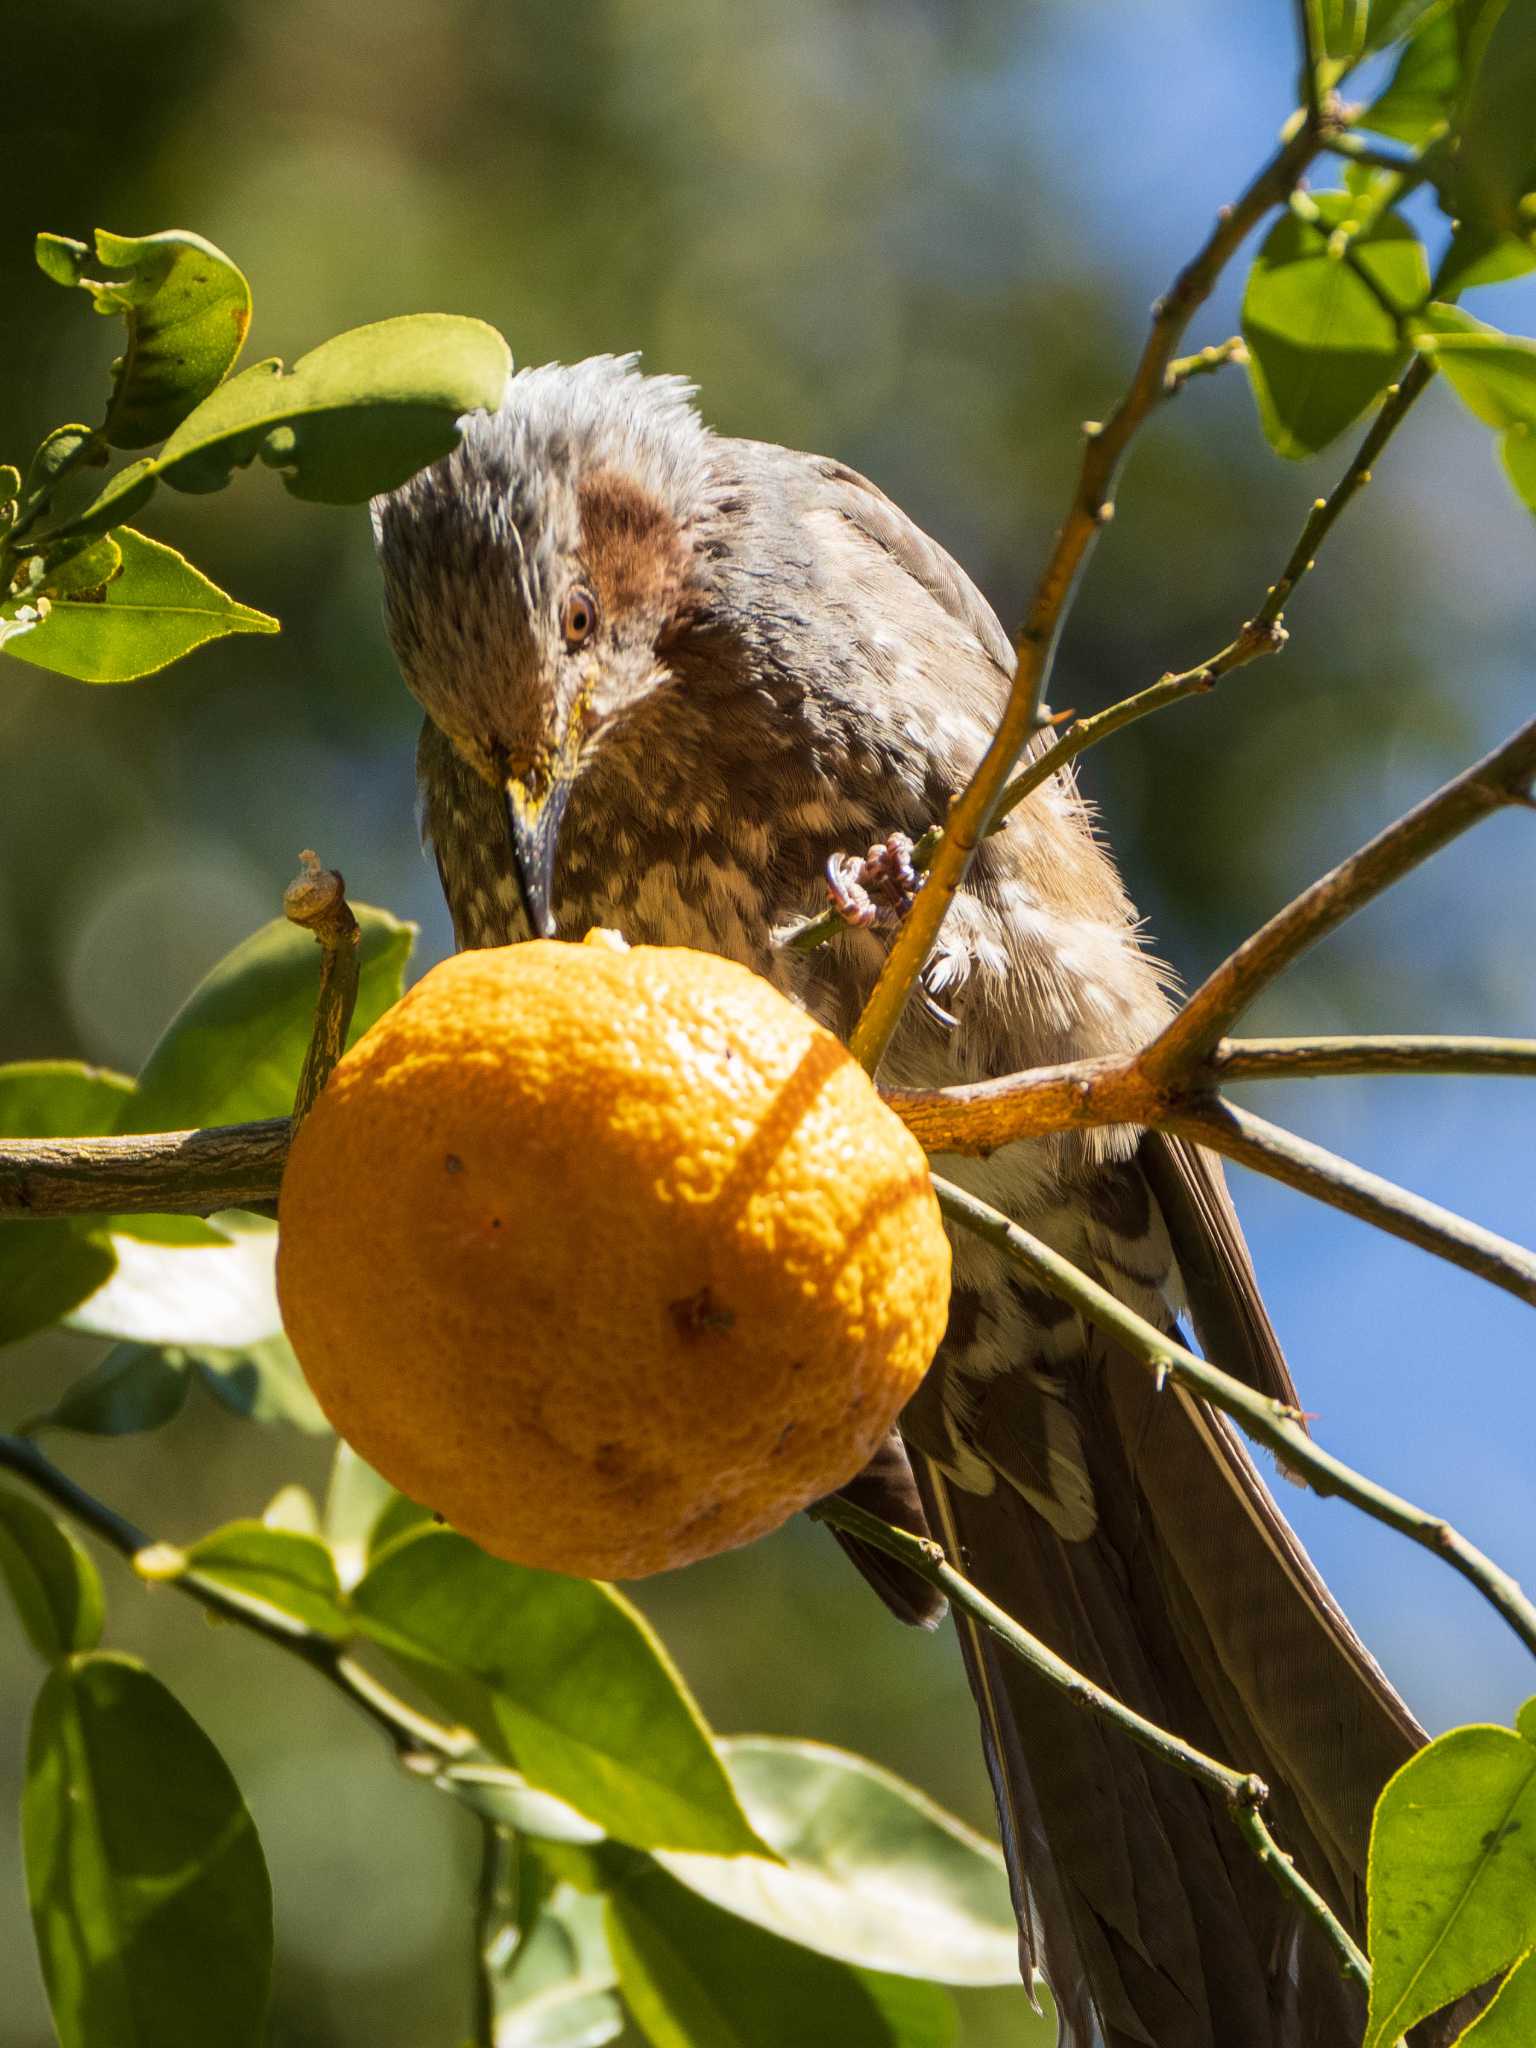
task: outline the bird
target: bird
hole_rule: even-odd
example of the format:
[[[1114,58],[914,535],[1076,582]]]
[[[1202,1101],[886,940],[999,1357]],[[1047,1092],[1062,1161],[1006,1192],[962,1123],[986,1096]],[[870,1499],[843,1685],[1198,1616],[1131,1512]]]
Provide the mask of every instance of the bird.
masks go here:
[[[746,964],[846,1039],[877,977],[902,907],[901,849],[944,816],[992,737],[1016,663],[996,613],[957,563],[872,482],[837,460],[714,432],[685,379],[643,373],[635,356],[518,370],[498,411],[466,416],[456,449],[372,505],[388,637],[423,714],[417,758],[422,820],[461,949],[615,927],[634,943],[704,948]],[[1149,1718],[1267,1783],[1277,1837],[1344,1926],[1363,1936],[1369,1819],[1381,1786],[1427,1738],[1330,1594],[1228,1419],[1146,1368],[976,1236],[956,1231],[949,1329],[931,1372],[851,1497],[936,1540],[975,1584],[1089,1678]],[[1320,1932],[1255,1860],[1217,1798],[1048,1685],[962,1613],[956,1623],[977,1711],[1019,1925],[1023,1981],[1049,1983],[1063,2048],[1331,2048],[1361,2039],[1365,2005]],[[930,1088],[1143,1045],[1175,1002],[1089,805],[1066,767],[1035,789],[979,849],[880,1070],[888,1085]],[[1159,1132],[1118,1127],[1065,1133],[937,1163],[1171,1334],[1191,1323],[1207,1354],[1267,1394],[1300,1405],[1217,1161]],[[943,1602],[888,1557],[843,1543],[900,1618],[933,1627]],[[829,897],[849,919],[814,951],[785,943]]]

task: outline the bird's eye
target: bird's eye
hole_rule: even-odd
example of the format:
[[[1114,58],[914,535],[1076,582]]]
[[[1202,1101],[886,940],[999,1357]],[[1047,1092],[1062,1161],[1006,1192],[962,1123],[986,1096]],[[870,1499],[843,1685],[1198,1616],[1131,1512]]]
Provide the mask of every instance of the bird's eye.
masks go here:
[[[567,649],[574,651],[585,645],[596,631],[598,617],[596,599],[588,589],[578,586],[566,596],[562,616],[562,631]]]

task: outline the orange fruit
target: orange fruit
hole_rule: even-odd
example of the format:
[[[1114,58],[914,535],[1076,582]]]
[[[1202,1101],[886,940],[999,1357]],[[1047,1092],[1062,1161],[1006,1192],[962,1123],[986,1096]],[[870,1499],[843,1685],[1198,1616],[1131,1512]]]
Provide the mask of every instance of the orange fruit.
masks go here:
[[[922,1379],[946,1325],[950,1254],[922,1151],[839,1042],[746,968],[698,951],[644,947],[540,941],[460,954],[433,969],[341,1059],[295,1139],[281,1188],[278,1286],[286,1328],[317,1397],[339,1431],[387,1480],[500,1556],[585,1577],[638,1577],[751,1541],[855,1475]]]

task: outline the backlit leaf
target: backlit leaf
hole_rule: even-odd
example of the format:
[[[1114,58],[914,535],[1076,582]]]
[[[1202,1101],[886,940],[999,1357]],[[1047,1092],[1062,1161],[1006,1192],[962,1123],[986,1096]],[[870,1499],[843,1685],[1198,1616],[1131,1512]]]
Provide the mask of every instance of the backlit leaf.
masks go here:
[[[1315,194],[1316,220],[1287,211],[1269,232],[1250,273],[1241,316],[1252,381],[1266,435],[1279,454],[1295,460],[1317,452],[1355,420],[1387,386],[1402,360],[1407,347],[1389,305],[1410,309],[1426,296],[1430,280],[1422,246],[1409,226],[1391,212],[1378,214],[1359,234],[1350,234],[1351,224],[1362,219],[1360,199],[1347,192]]]
[[[95,1291],[113,1273],[115,1262],[104,1219],[62,1219],[55,1221],[16,1223],[0,1227],[0,1343],[13,1341],[56,1322]],[[113,1129],[134,1084],[124,1077],[74,1062],[23,1062],[0,1068],[0,1138],[95,1136]]]
[[[817,1743],[755,1736],[723,1739],[720,1746],[747,1817],[784,1862],[659,1854],[658,1860],[685,1885],[723,1907],[779,1935],[839,1959],[875,1969],[956,1984],[1005,1984],[1018,1982],[1018,1935],[1001,1852],[906,1783],[863,1757]]]
[[[230,259],[200,236],[173,230],[136,239],[96,230],[95,257],[84,244],[46,233],[37,238],[38,265],[55,281],[85,289],[101,314],[121,314],[128,328],[125,349],[115,368],[115,381],[103,432],[113,447],[132,449],[159,443],[222,381],[242,348],[252,312],[247,281]],[[93,278],[88,270],[105,266],[118,276]]]
[[[51,1661],[75,1651],[92,1649],[99,1640],[104,1612],[103,1594],[95,1565],[71,1532],[31,1499],[7,1489],[0,1489],[0,1577],[6,1585],[28,1636],[40,1655]]]
[[[88,530],[116,524],[144,503],[161,479],[179,490],[200,493],[223,488],[233,470],[257,459],[279,470],[291,495],[327,503],[358,503],[395,487],[457,445],[462,414],[499,407],[511,367],[503,337],[484,323],[457,315],[408,315],[348,331],[318,346],[287,369],[275,358],[254,365],[219,387],[178,426],[157,455],[126,466],[66,530]]]
[[[40,625],[8,651],[22,660],[92,683],[121,683],[154,673],[210,641],[233,634],[278,632],[278,620],[231,599],[174,549],[126,528],[117,528],[104,544],[120,550],[120,566],[103,588],[50,597],[48,614]]]
[[[1534,1700],[1523,1709],[1515,1731],[1490,1725],[1453,1729],[1418,1752],[1389,1782],[1376,1807],[1369,1858],[1369,1929],[1373,1979],[1365,2048],[1387,2048],[1417,2022],[1501,1971],[1536,1944],[1536,1707]]]
[[[311,1032],[319,979],[320,951],[308,933],[282,918],[272,920],[226,955],[193,991],[150,1054],[120,1128],[150,1132],[289,1115]],[[360,928],[360,982],[351,1035],[354,1040],[398,998],[416,927],[382,910],[353,905]]]
[[[760,1851],[697,1707],[644,1618],[611,1587],[494,1560],[456,1532],[426,1527],[387,1548],[352,1592],[357,1626],[405,1666],[433,1699],[536,1785],[565,1800],[617,1839],[643,1847],[691,1848],[725,1856]]]
[[[609,1939],[625,2003],[653,2048],[854,2048],[947,2048],[954,2038],[954,2010],[941,1988],[909,1979],[881,1979],[814,1953],[718,1910],[655,1867],[633,1874],[609,1895]]]
[[[186,1570],[248,1600],[340,1641],[352,1631],[330,1551],[317,1536],[272,1526],[263,1521],[235,1521],[200,1539],[183,1552]]]
[[[1456,211],[1467,228],[1528,238],[1536,224],[1536,208],[1522,204],[1536,187],[1536,124],[1531,115],[1536,102],[1536,8],[1518,2],[1504,8],[1493,25],[1462,112],[1453,190]]]
[[[189,1381],[185,1363],[160,1348],[134,1343],[117,1344],[100,1363],[66,1388],[54,1405],[28,1425],[34,1432],[48,1428],[63,1429],[86,1435],[117,1436],[158,1428],[175,1417],[185,1404]]]
[[[225,1763],[203,1732],[160,1682],[133,1659],[97,1654],[70,1658],[48,1675],[33,1716],[22,1816],[27,1883],[41,1964],[60,2048],[263,2048],[272,1953],[271,1889],[254,1825]]]

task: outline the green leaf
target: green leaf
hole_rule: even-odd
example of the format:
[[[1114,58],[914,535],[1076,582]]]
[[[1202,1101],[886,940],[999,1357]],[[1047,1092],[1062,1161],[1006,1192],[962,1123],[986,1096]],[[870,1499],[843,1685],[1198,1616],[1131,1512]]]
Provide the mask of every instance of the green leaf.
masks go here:
[[[243,1418],[260,1423],[284,1422],[310,1435],[330,1435],[330,1425],[308,1385],[286,1336],[278,1334],[228,1350],[207,1346],[188,1347],[183,1354],[197,1372],[204,1387],[226,1408]]]
[[[1499,430],[1536,423],[1536,342],[1504,334],[1453,306],[1433,305],[1412,325],[1414,344],[1434,362],[1465,403],[1485,423]]]
[[[602,1899],[580,1893],[565,1882],[550,1887],[537,1861],[523,1854],[516,1885],[520,1925],[496,1934],[487,1959],[494,1984],[495,2048],[599,2048],[623,2031],[624,2014],[612,1991],[616,1978],[608,1947]],[[499,1968],[501,1948],[511,1949],[511,1963]],[[531,1890],[535,1896],[526,1915],[521,1908]]]
[[[1280,455],[1296,460],[1317,452],[1355,420],[1390,382],[1406,350],[1397,321],[1377,293],[1404,309],[1423,301],[1430,281],[1423,249],[1412,229],[1396,215],[1384,211],[1357,235],[1350,230],[1361,217],[1361,201],[1345,191],[1315,195],[1315,220],[1287,211],[1270,231],[1249,274],[1241,323],[1250,356],[1250,373],[1266,437]]]
[[[319,1510],[312,1494],[301,1483],[291,1482],[279,1488],[264,1508],[261,1519],[267,1527],[319,1537],[321,1533]]]
[[[135,1660],[98,1654],[71,1658],[48,1675],[33,1716],[22,1817],[27,1881],[42,1970],[62,2048],[263,2048],[272,1953],[271,1891],[255,1827],[223,1759],[175,1698]]]
[[[299,358],[287,372],[276,358],[254,365],[220,387],[183,421],[154,458],[132,463],[112,478],[94,502],[63,530],[88,530],[115,524],[144,502],[161,479],[180,490],[201,493],[223,488],[234,469],[257,459],[279,470],[290,494],[309,501],[351,504],[392,489],[457,446],[462,414],[499,408],[512,362],[505,342],[491,326],[459,315],[406,315],[345,332]]]
[[[111,1277],[67,1316],[70,1328],[119,1341],[198,1348],[205,1357],[216,1358],[218,1346],[233,1360],[279,1333],[281,1326],[274,1281],[276,1232],[257,1218],[229,1216],[229,1236],[216,1244],[182,1247],[114,1233],[109,1241],[117,1262]]]
[[[154,1429],[172,1420],[184,1407],[190,1379],[184,1362],[159,1348],[132,1343],[116,1345],[99,1364],[68,1387],[53,1406],[27,1425],[32,1434],[51,1427],[87,1435],[118,1436]]]
[[[1528,238],[1536,223],[1536,211],[1523,203],[1536,185],[1536,126],[1531,117],[1536,99],[1536,8],[1518,4],[1505,7],[1493,24],[1462,113],[1453,187],[1455,209],[1467,227]]]
[[[40,626],[8,650],[18,658],[90,683],[124,683],[158,671],[210,641],[238,633],[277,633],[280,622],[229,597],[172,548],[126,528],[118,528],[101,545],[121,551],[120,569],[105,584],[50,596],[49,609]]]
[[[1505,1968],[1536,1944],[1536,1706],[1535,1700],[1522,1709],[1517,1732],[1489,1725],[1453,1729],[1416,1754],[1389,1782],[1376,1807],[1369,1857],[1369,1928],[1373,1978],[1365,2048],[1389,2048],[1407,2029]]]
[[[919,1982],[876,1978],[790,1943],[713,1907],[656,1868],[635,1873],[609,1896],[609,1938],[624,2000],[653,2048],[819,2048],[945,2048],[954,2038],[954,2010],[940,1988]]]
[[[99,1218],[11,1224],[0,1229],[0,1343],[11,1342],[53,1324],[92,1294],[113,1273],[116,1262],[104,1223]],[[0,1068],[0,1138],[93,1136],[113,1129],[134,1084],[124,1077],[74,1062],[23,1062]]]
[[[398,1497],[394,1488],[343,1440],[337,1440],[323,1512],[323,1530],[343,1586],[350,1588],[361,1578],[369,1563],[374,1525],[387,1504]]]
[[[75,1651],[92,1649],[99,1640],[104,1614],[103,1590],[93,1561],[70,1532],[33,1501],[7,1489],[0,1489],[0,1570],[29,1639],[42,1657],[51,1661]]]
[[[720,1743],[739,1798],[755,1830],[783,1859],[782,1864],[662,1853],[657,1858],[682,1883],[728,1911],[823,1954],[869,1968],[954,1984],[1010,1984],[1018,1982],[1018,1936],[1003,1859],[997,1849],[900,1779],[864,1758],[814,1742],[739,1736]]]
[[[533,1783],[567,1801],[612,1836],[638,1846],[695,1849],[724,1856],[763,1851],[743,1813],[696,1704],[643,1616],[610,1587],[494,1560],[452,1530],[431,1528],[409,1535],[384,1551],[352,1593],[358,1627],[405,1666],[430,1695]]]
[[[1435,18],[1446,6],[1449,0],[1369,0],[1368,19],[1363,46],[1370,50],[1381,49],[1390,43],[1412,35],[1428,19]]]
[[[123,556],[117,541],[110,534],[67,541],[46,559],[39,558],[38,577],[35,587],[37,594],[49,598],[48,618],[53,617],[53,606],[61,599],[72,599],[79,603],[104,601],[104,586],[121,572]]]
[[[1536,1951],[1516,1964],[1488,2008],[1457,2039],[1456,2048],[1527,2048],[1536,2037]]]
[[[272,1526],[257,1520],[238,1520],[210,1533],[182,1552],[183,1569],[322,1634],[341,1641],[352,1631],[330,1550],[318,1537]]]
[[[61,479],[79,467],[98,466],[110,459],[104,443],[97,431],[79,423],[68,423],[51,430],[39,445],[29,463],[22,489],[23,500],[29,502],[48,495]]]
[[[540,1840],[590,1846],[605,1839],[603,1830],[564,1801],[530,1785],[521,1774],[482,1755],[473,1755],[450,1762],[431,1774],[432,1784],[460,1801],[479,1817]]]
[[[113,447],[132,449],[159,443],[222,382],[243,346],[251,315],[251,293],[243,274],[223,253],[199,236],[175,230],[129,239],[98,228],[95,233],[95,261],[122,275],[98,280],[85,274],[93,256],[84,244],[46,233],[36,237],[37,263],[54,281],[86,290],[102,314],[121,314],[128,328],[124,354],[114,367],[114,386],[102,432]]]
[[[120,1129],[150,1131],[253,1120],[290,1114],[310,1036],[319,977],[319,950],[309,934],[281,918],[269,922],[220,961],[190,995],[150,1055]],[[398,997],[417,928],[382,910],[353,905],[360,928],[360,984],[351,1037],[360,1036]]]
[[[1529,510],[1536,514],[1536,437],[1522,424],[1506,433],[1501,443],[1501,458],[1510,483]]]

